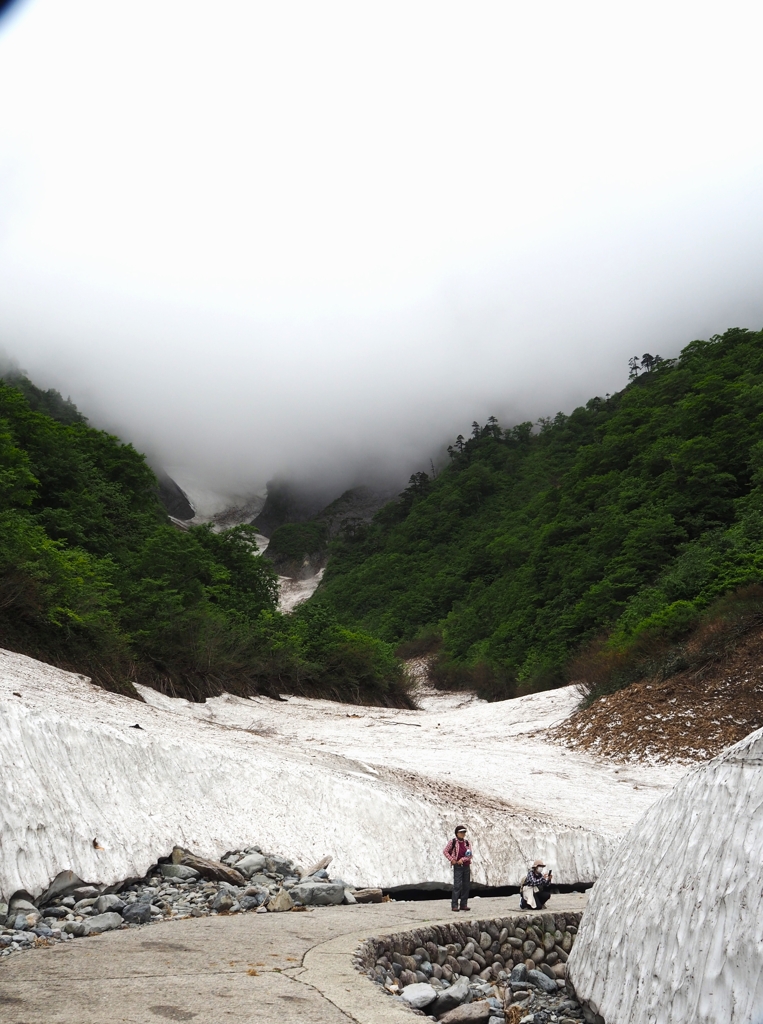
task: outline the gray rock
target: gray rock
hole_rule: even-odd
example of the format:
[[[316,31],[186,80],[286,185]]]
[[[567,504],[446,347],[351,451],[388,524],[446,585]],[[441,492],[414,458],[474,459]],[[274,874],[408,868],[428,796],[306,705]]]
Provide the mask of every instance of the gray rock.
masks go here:
[[[512,986],[517,985],[522,985],[526,983],[528,978],[528,972],[524,963],[520,963],[512,969],[510,976],[509,981]]]
[[[220,912],[226,912],[230,911],[234,904],[237,902],[229,891],[221,889],[214,898],[211,904],[211,909]]]
[[[470,994],[468,978],[461,977],[448,988],[440,992],[437,996],[437,1000],[432,1011],[435,1015],[439,1015],[448,1011],[466,1001]]]
[[[344,901],[344,887],[340,884],[321,882],[308,881],[299,883],[291,888],[290,893],[292,899],[306,905],[320,906],[339,905]]]
[[[83,899],[96,898],[100,895],[100,889],[90,885],[85,885],[76,888],[71,891],[70,895],[74,897],[76,903]]]
[[[266,858],[260,854],[252,853],[236,862],[235,869],[247,878],[250,878],[252,874],[265,870],[266,866]]]
[[[151,907],[150,902],[140,901],[126,906],[122,913],[123,920],[127,923],[134,924],[144,924],[150,922],[152,918]]]
[[[491,1016],[488,1020],[488,1024],[503,1024],[505,1018],[502,1016],[495,1015],[497,1016]]]
[[[115,912],[120,912],[124,909],[125,905],[124,901],[115,894],[104,894],[97,899],[93,905],[94,910],[99,914],[103,914],[110,911]]]
[[[416,1009],[422,1009],[430,1005],[437,998],[437,994],[434,988],[427,983],[418,983],[407,986],[403,991],[400,997],[412,1007]]]
[[[199,857],[179,847],[175,847],[172,854],[172,862],[193,868],[203,877],[216,881],[224,881],[237,886],[245,884],[245,880],[243,876],[237,869],[231,868],[221,862]]]
[[[59,873],[44,894],[40,897],[39,904],[43,906],[57,897],[70,892],[74,889],[84,885],[83,880],[73,872],[67,870]]]
[[[527,982],[544,992],[549,993],[556,993],[558,989],[556,981],[549,978],[541,971],[536,969],[527,971]]]
[[[490,1005],[487,1001],[479,1001],[467,1004],[463,1004],[447,1012],[440,1020],[444,1024],[487,1024],[492,1012]]]
[[[39,913],[38,909],[32,901],[24,896],[13,896],[9,901],[7,913],[9,917],[13,916],[14,912],[24,914],[35,913]]]
[[[90,897],[79,900],[74,906],[72,911],[76,914],[82,914],[84,910],[94,905],[97,898]]]
[[[492,938],[488,933],[483,931],[480,935],[479,941],[480,947],[484,950],[489,949],[492,943]]]
[[[44,918],[63,918],[67,916],[68,911],[66,907],[59,906],[57,907],[46,907],[44,910]]]
[[[293,874],[294,870],[294,865],[291,860],[277,856],[267,857],[267,869],[273,873],[277,873],[283,876]]]
[[[14,919],[12,927],[17,931],[24,931],[29,930],[36,926],[40,919],[39,913],[35,914],[27,914],[17,913]]]
[[[277,894],[270,898],[267,904],[267,910],[270,912],[283,912],[292,910],[294,905],[289,893],[285,890],[280,890]]]
[[[348,887],[344,887],[344,896],[343,903],[347,905],[356,905],[358,902],[352,892]]]
[[[72,921],[67,923],[63,926],[63,930],[75,937],[82,937],[85,933],[85,922],[80,922]]]
[[[107,912],[91,917],[83,923],[84,927],[84,935],[94,934],[119,928],[123,923],[123,919],[121,915],[115,912]]]
[[[174,878],[182,880],[197,880],[200,876],[199,872],[193,868],[182,864],[163,863],[159,866],[161,874],[165,878]]]
[[[262,893],[244,896],[239,901],[239,906],[242,911],[247,911],[261,907],[268,897],[268,893],[263,891]]]

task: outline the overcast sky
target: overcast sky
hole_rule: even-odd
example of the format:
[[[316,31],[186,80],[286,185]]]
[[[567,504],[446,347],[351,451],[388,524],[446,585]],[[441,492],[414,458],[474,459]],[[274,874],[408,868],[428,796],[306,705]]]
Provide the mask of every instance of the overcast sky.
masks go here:
[[[763,327],[763,134],[760,48],[763,8],[754,3],[560,3],[333,2],[21,0],[0,23],[0,344],[37,382],[69,394],[93,421],[133,441],[184,481],[241,494],[276,474],[317,475],[340,470],[346,482],[391,467],[402,473],[421,468],[457,433],[493,414],[507,424],[570,408],[626,384],[628,356],[648,351],[670,357],[689,341],[735,326]]]

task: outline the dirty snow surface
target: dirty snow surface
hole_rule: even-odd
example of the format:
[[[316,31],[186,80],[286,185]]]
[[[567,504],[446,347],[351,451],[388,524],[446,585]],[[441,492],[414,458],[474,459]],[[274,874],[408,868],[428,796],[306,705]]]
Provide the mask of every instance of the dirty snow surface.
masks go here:
[[[763,942],[760,935],[763,918],[763,728],[728,749],[705,766],[691,770],[672,793],[652,806],[621,844],[593,890],[567,969],[578,994],[610,1024],[759,1024],[763,1019]]]
[[[87,881],[111,884],[129,876],[140,876],[176,843],[210,857],[254,843],[306,865],[327,854],[333,855],[332,874],[354,885],[401,886],[448,882],[449,872],[441,851],[457,820],[469,825],[475,853],[473,880],[488,885],[516,884],[534,858],[543,857],[560,883],[595,880],[634,821],[686,771],[685,766],[618,766],[546,742],[545,731],[571,713],[577,698],[573,690],[559,690],[492,705],[463,695],[421,691],[419,712],[361,707],[291,697],[281,702],[224,695],[196,705],[141,687],[146,703],[107,693],[83,678],[19,655],[0,651],[0,894],[7,897],[20,887],[38,895],[59,871],[70,869]]]

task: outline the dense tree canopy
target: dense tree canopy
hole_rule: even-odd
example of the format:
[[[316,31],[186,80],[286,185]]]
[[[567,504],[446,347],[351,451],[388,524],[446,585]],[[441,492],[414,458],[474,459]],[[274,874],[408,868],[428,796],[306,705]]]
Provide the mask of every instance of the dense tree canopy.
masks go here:
[[[42,392],[24,378],[0,383],[0,644],[88,674],[113,689],[130,692],[132,679],[157,686],[168,692],[197,699],[224,689],[238,693],[291,691],[366,702],[404,704],[408,701],[401,670],[388,645],[357,630],[348,630],[323,610],[318,631],[316,614],[303,609],[288,618],[277,613],[277,579],[271,564],[257,554],[253,527],[243,525],[219,534],[206,525],[182,531],[170,523],[158,499],[156,478],[139,452],[106,433],[91,428],[72,405],[55,392]]]
[[[496,693],[509,693],[514,680],[531,687],[563,680],[570,655],[605,634],[613,645],[628,645],[643,631],[681,629],[717,596],[763,577],[763,335],[736,328],[706,341],[692,341],[674,361],[647,354],[630,362],[631,380],[623,391],[606,399],[594,398],[570,414],[502,430],[494,418],[450,447],[450,465],[434,479],[417,473],[400,499],[382,510],[369,528],[336,541],[319,599],[348,625],[364,627],[386,641],[440,640],[440,672],[486,674],[499,682]]]

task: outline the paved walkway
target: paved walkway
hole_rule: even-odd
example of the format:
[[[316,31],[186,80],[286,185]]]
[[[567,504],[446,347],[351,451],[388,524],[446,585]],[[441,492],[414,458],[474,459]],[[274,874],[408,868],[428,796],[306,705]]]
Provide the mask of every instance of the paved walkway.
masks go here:
[[[411,1024],[413,1016],[352,967],[351,954],[365,937],[454,919],[448,901],[421,901],[358,906],[321,908],[301,913],[260,914],[180,920],[110,933],[17,954],[0,960],[0,1002],[3,1024],[160,1024],[164,1021],[192,1021],[196,1024],[339,1024]],[[472,918],[490,918],[519,913],[517,896],[473,900]],[[586,901],[584,893],[553,897],[549,911],[582,911]]]

